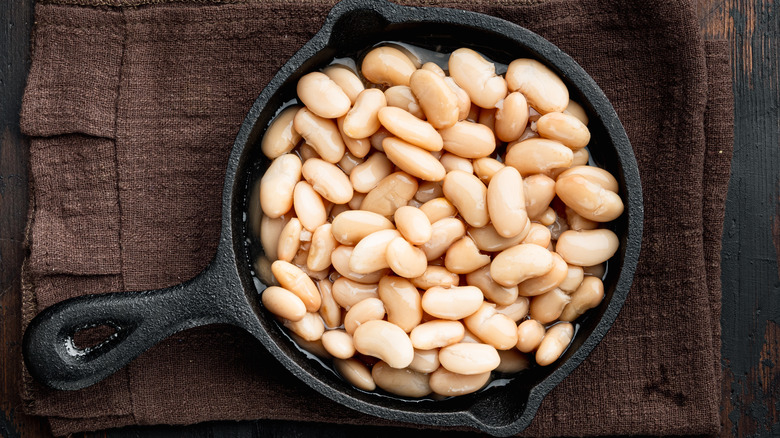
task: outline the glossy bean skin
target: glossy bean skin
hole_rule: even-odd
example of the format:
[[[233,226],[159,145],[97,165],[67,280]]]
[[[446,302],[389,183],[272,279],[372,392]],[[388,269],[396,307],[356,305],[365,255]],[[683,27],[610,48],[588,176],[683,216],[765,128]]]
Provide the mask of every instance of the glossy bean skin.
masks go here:
[[[290,217],[281,216],[277,218],[271,218],[267,216],[263,216],[260,225],[260,238],[264,253],[269,260],[276,260],[278,252],[278,244],[281,232],[289,221]]]
[[[518,294],[517,286],[513,286],[507,287],[500,285],[494,281],[490,275],[490,266],[485,266],[472,272],[466,276],[466,284],[477,287],[482,291],[485,298],[491,302],[501,305],[508,305],[513,303],[517,300]]]
[[[354,355],[355,350],[351,335],[343,330],[338,329],[336,330],[329,330],[324,332],[321,339],[323,346],[334,358],[343,359],[348,359]]]
[[[411,76],[417,69],[416,67],[402,51],[392,47],[385,46],[372,49],[364,58],[361,67],[361,71],[364,77],[369,81],[375,84],[394,86],[397,85],[404,85],[409,86]]]
[[[558,287],[565,292],[570,294],[576,290],[580,285],[584,278],[584,271],[582,267],[573,265],[567,265],[567,274],[565,278]]]
[[[469,330],[473,333],[484,343],[492,346],[498,350],[507,350],[515,347],[518,339],[517,334],[517,326],[514,320],[503,314],[497,312],[495,304],[483,302],[478,310],[464,319],[464,323]]]
[[[357,243],[350,258],[349,267],[351,271],[360,274],[366,274],[380,270],[389,267],[386,255],[387,247],[392,240],[401,236],[397,230],[381,230],[368,235]]]
[[[384,154],[378,152],[373,154],[363,162],[354,167],[349,178],[355,191],[362,193],[367,193],[377,186],[380,181],[392,173],[393,165],[390,161]]]
[[[540,295],[550,291],[558,287],[567,277],[569,270],[569,266],[558,253],[552,252],[553,262],[553,267],[549,272],[543,275],[523,281],[518,286],[518,294],[521,296],[530,297]]]
[[[490,272],[492,278],[498,283],[507,287],[515,285],[530,278],[541,276],[549,272],[553,266],[553,258],[550,251],[537,245],[531,244],[520,244],[503,251],[494,257]]]
[[[422,297],[421,303],[424,311],[433,316],[438,318],[452,320],[458,320],[470,315],[478,310],[483,301],[483,294],[478,288],[471,286],[454,286],[447,289],[438,286],[427,289]]]
[[[534,138],[511,144],[508,149],[505,159],[505,164],[516,168],[523,177],[534,174],[549,174],[556,169],[561,168],[567,168],[571,166],[573,162],[573,154],[571,149],[556,141],[539,138]]]
[[[613,231],[606,229],[576,231],[570,230],[562,233],[556,245],[556,252],[569,264],[583,267],[597,265],[610,259],[617,251],[619,247],[619,240]]]
[[[457,214],[457,210],[453,204],[445,198],[441,197],[427,201],[422,205],[419,208],[426,216],[431,224],[445,218],[451,218]]]
[[[312,72],[301,77],[297,84],[297,94],[299,98],[310,111],[323,118],[334,118],[341,117],[349,111],[351,104],[350,99],[340,86],[329,78],[326,74],[319,72]]]
[[[293,204],[296,214],[304,228],[311,232],[326,222],[327,218],[327,213],[322,199],[309,183],[304,181],[299,181],[294,188]]]
[[[405,279],[393,276],[385,276],[380,280],[378,288],[378,296],[384,304],[387,314],[387,320],[392,323],[398,326],[408,333],[421,322],[423,313],[420,294],[411,282]]]
[[[359,274],[354,272],[349,269],[349,263],[354,247],[343,245],[339,245],[331,254],[331,262],[334,269],[343,277],[357,283],[366,284],[376,284],[389,270],[385,269],[365,274]],[[336,280],[334,284],[340,280]]]
[[[487,372],[471,375],[465,375],[451,372],[443,367],[438,367],[440,368],[430,374],[429,384],[433,392],[442,396],[458,396],[472,393],[481,389],[489,382],[491,373]]]
[[[351,200],[354,193],[352,186],[347,176],[335,165],[320,159],[313,158],[306,161],[302,167],[302,173],[307,182],[311,183],[312,188],[324,198],[335,204],[344,204]]]
[[[535,357],[537,363],[542,366],[550,365],[558,359],[568,347],[573,337],[574,333],[573,326],[569,323],[560,323],[548,329],[543,340],[537,349]]]
[[[324,331],[324,325],[318,314],[309,312],[305,314],[303,318],[297,321],[283,320],[282,324],[288,329],[299,336],[303,339],[310,342],[319,341]]]
[[[423,397],[431,393],[431,389],[428,382],[429,376],[426,374],[414,371],[408,368],[398,369],[390,366],[385,361],[379,361],[372,369],[372,376],[377,385],[381,388],[390,393],[404,397],[417,398]]]
[[[372,320],[364,323],[357,327],[353,335],[353,340],[357,351],[366,355],[376,357],[384,361],[393,368],[405,368],[411,363],[414,357],[414,349],[408,335],[399,327],[389,322],[382,320]]]
[[[468,228],[468,234],[474,241],[479,249],[483,251],[494,252],[502,251],[520,243],[526,238],[530,231],[532,224],[530,220],[526,220],[526,224],[521,233],[516,236],[509,238],[504,237],[500,235],[491,224],[479,228],[471,227]]]
[[[295,294],[283,288],[275,286],[270,286],[263,291],[261,295],[261,300],[264,306],[273,314],[282,318],[292,321],[299,321],[306,315],[306,308],[302,300]]]
[[[458,97],[455,93],[449,86],[442,75],[435,72],[424,69],[416,70],[411,76],[409,86],[417,98],[428,122],[436,129],[441,129],[449,127],[453,125],[458,121],[459,113],[459,106]]]
[[[417,245],[425,244],[431,238],[432,232],[432,226],[424,212],[417,208],[409,206],[403,206],[396,210],[394,217],[397,229],[403,236],[407,240],[412,244]]]
[[[336,119],[338,129],[342,139],[346,147],[347,151],[345,154],[349,153],[356,157],[363,158],[371,151],[372,147],[370,139],[372,137],[366,138],[352,138],[347,135],[344,130],[344,123],[346,116]],[[349,175],[349,171],[344,169],[345,173]],[[341,161],[339,163],[341,166]]]
[[[445,175],[442,187],[444,195],[457,209],[466,222],[473,227],[484,227],[490,220],[487,202],[487,188],[475,175],[459,170],[453,170]]]
[[[307,267],[314,271],[320,271],[328,268],[331,264],[330,257],[332,252],[339,245],[333,236],[332,231],[332,224],[326,223],[316,228],[313,234],[307,260]]]
[[[415,287],[425,290],[436,286],[446,288],[459,285],[459,276],[447,270],[445,267],[441,266],[428,265],[424,273],[418,277],[410,279],[410,280]]]
[[[408,241],[402,237],[397,237],[388,244],[385,254],[388,266],[399,276],[405,278],[413,278],[418,277],[424,273],[427,268],[427,258],[423,250],[412,245]]]
[[[461,322],[452,320],[437,319],[420,324],[413,328],[410,333],[410,338],[414,347],[420,350],[430,350],[454,344],[460,342],[463,338],[465,334],[464,327]]]
[[[511,142],[519,139],[528,124],[529,109],[527,100],[523,94],[518,92],[512,92],[507,95],[503,102],[496,111],[495,116],[495,132],[499,140],[506,142]]]
[[[346,277],[340,277],[333,282],[332,291],[332,295],[335,302],[341,307],[348,310],[353,306],[362,301],[369,298],[378,298],[378,283],[369,284],[357,282]]]
[[[588,125],[589,121],[587,114],[583,107],[578,103],[574,101],[570,100],[566,108],[563,112],[565,114],[570,115],[575,117],[586,126]]]
[[[441,348],[439,352],[439,360],[442,367],[452,372],[465,375],[472,375],[479,374],[491,371],[500,365],[500,358],[496,349],[490,345],[477,343],[458,343]]]
[[[551,233],[549,229],[543,225],[539,223],[532,223],[529,231],[522,243],[527,244],[532,244],[547,248],[551,241]]]
[[[449,271],[458,274],[469,274],[490,263],[490,256],[481,253],[472,239],[468,236],[464,236],[459,240],[453,243],[446,251],[444,265]]]
[[[503,373],[516,373],[530,368],[531,363],[528,357],[524,354],[515,349],[509,350],[500,350],[498,351],[501,361],[499,365],[495,370],[495,371]]]
[[[374,297],[364,299],[353,305],[347,312],[344,318],[344,327],[347,333],[352,335],[359,326],[369,321],[376,320],[382,320],[385,315],[385,310],[383,302],[379,299]]]
[[[298,267],[288,262],[277,260],[272,263],[271,269],[274,276],[282,287],[290,291],[299,297],[303,302],[308,312],[315,312],[320,309],[321,301],[321,297],[319,291],[313,281]]]
[[[380,230],[393,229],[393,224],[384,216],[369,211],[359,210],[350,210],[339,214],[332,220],[332,233],[335,239],[340,243],[344,245],[354,245],[370,234]]]
[[[352,107],[346,114],[343,123],[343,130],[348,137],[355,139],[361,139],[369,137],[375,133],[380,127],[380,122],[377,114],[388,105],[384,92],[378,89],[366,89],[361,91]]]
[[[411,144],[428,151],[438,151],[442,149],[443,143],[441,136],[429,122],[419,119],[412,114],[406,111],[396,107],[384,107],[378,113],[378,119],[383,127],[399,138]]]
[[[473,105],[467,92],[460,87],[451,77],[445,77],[444,79],[446,83],[455,94],[457,98],[458,102],[459,112],[458,117],[458,121],[462,121],[468,119]],[[475,108],[479,108],[477,107],[474,105]]]
[[[367,391],[373,391],[376,389],[376,385],[369,369],[356,359],[333,359],[334,367],[339,374],[346,380],[357,388]]]
[[[606,170],[598,167],[586,165],[576,165],[578,166],[573,166],[560,174],[557,179],[559,179],[574,175],[579,175],[591,182],[600,186],[604,189],[614,192],[618,192],[619,188],[619,184],[615,177]]]
[[[450,75],[459,86],[465,90],[473,103],[483,108],[495,108],[499,101],[507,95],[507,83],[505,79],[495,74],[495,65],[473,50],[465,48],[460,48],[451,53],[449,60]]]
[[[432,223],[432,232],[431,237],[421,248],[425,253],[429,261],[436,259],[445,254],[450,245],[461,238],[465,235],[465,227],[460,220],[453,218],[445,218]]]
[[[463,120],[448,128],[438,130],[443,140],[443,149],[461,157],[473,159],[486,157],[493,153],[496,147],[496,141],[492,130],[484,125]]]
[[[466,159],[450,153],[445,153],[441,156],[440,161],[447,172],[454,170],[460,170],[470,174],[474,173],[473,164],[472,166],[471,160]]]
[[[428,181],[424,181],[419,184],[417,193],[415,195],[413,199],[421,203],[425,203],[434,199],[439,198],[443,196],[443,192],[441,186],[441,182]]]
[[[543,115],[537,122],[537,128],[540,136],[546,138],[558,141],[573,150],[580,149],[588,145],[591,137],[589,130],[580,120],[573,116],[557,112],[553,112]]]
[[[426,374],[434,372],[439,368],[440,364],[438,360],[438,349],[424,350],[415,349],[415,356],[408,368],[415,371]]]
[[[556,288],[550,291],[532,298],[530,303],[529,312],[529,316],[533,319],[538,321],[543,324],[548,324],[553,322],[558,319],[566,305],[570,303],[571,297],[559,289]]]
[[[619,195],[612,191],[606,189],[581,175],[575,174],[560,178],[556,181],[556,193],[563,202],[577,213],[586,219],[598,222],[609,222],[620,216],[624,210],[624,205]]]
[[[261,142],[261,149],[264,155],[270,159],[274,159],[291,151],[301,140],[301,136],[293,127],[293,120],[300,106],[291,106],[286,108],[275,117],[266,131]]]
[[[518,297],[515,302],[505,305],[496,305],[496,312],[500,313],[505,315],[517,323],[523,319],[528,315],[530,300],[526,297]]]
[[[381,180],[377,186],[368,193],[361,204],[360,209],[370,211],[386,217],[392,217],[398,208],[407,204],[414,196],[418,187],[418,183],[416,179],[404,172],[394,172]]]
[[[332,119],[320,117],[304,107],[297,112],[294,119],[294,128],[318,154],[322,159],[330,163],[335,163],[339,162],[345,153],[346,147],[336,122]]]
[[[320,292],[322,302],[319,312],[327,328],[338,328],[342,323],[342,315],[341,308],[335,300],[332,293],[332,282],[326,278],[317,282],[317,287]]]
[[[567,87],[559,77],[543,64],[536,60],[524,58],[515,60],[509,64],[506,76],[508,88],[513,91],[520,91],[527,99],[529,104],[543,115],[550,112],[563,112],[569,104],[569,95]]]
[[[541,323],[533,319],[529,319],[519,324],[517,329],[518,335],[518,342],[516,346],[518,350],[524,353],[529,353],[537,349],[545,335],[546,330]]]
[[[526,209],[526,204],[523,181],[520,174],[515,168],[507,166],[496,172],[487,188],[487,204],[490,220],[497,233],[503,237],[510,238],[516,236],[522,232],[525,226],[528,215]]]
[[[430,152],[398,138],[392,137],[387,137],[382,141],[383,148],[389,159],[402,170],[411,175],[426,181],[440,181],[445,178],[446,172],[441,162],[434,157]]]
[[[600,278],[591,276],[583,279],[581,284],[571,295],[571,302],[566,305],[559,318],[562,321],[573,321],[587,311],[599,305],[604,297],[604,288],[603,283]]]
[[[394,86],[385,90],[387,105],[403,109],[421,120],[425,118],[425,114],[423,112],[419,102],[409,86]]]
[[[526,203],[526,210],[529,218],[534,219],[538,218],[546,209],[552,201],[555,196],[555,180],[543,174],[534,174],[523,179]]]
[[[292,208],[293,202],[293,195],[295,186],[301,177],[302,168],[302,164],[299,158],[292,154],[284,154],[273,160],[266,171],[261,180],[260,191],[260,203],[264,215],[270,218],[277,218],[288,212]]]
[[[479,177],[482,182],[488,185],[495,174],[505,166],[503,163],[493,158],[487,157],[483,157],[473,161],[473,169],[475,174]]]
[[[358,96],[365,88],[361,79],[348,67],[340,65],[332,65],[325,68],[322,72],[326,75],[341,88],[343,92],[347,95],[353,105],[354,104]]]

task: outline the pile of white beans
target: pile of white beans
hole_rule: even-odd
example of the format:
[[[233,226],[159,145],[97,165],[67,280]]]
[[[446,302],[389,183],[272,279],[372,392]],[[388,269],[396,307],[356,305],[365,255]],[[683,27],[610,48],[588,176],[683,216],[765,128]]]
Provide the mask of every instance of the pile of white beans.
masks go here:
[[[359,73],[343,64],[332,64],[323,70],[306,74],[296,84],[300,104],[281,108],[262,138],[262,151],[272,162],[254,190],[249,222],[264,251],[255,264],[257,276],[271,285],[261,293],[262,304],[284,325],[301,347],[332,363],[335,370],[355,387],[371,392],[378,387],[397,396],[417,398],[464,395],[486,386],[493,372],[510,373],[528,368],[531,356],[539,366],[552,365],[566,349],[575,334],[571,322],[603,300],[605,263],[618,250],[618,236],[599,225],[616,219],[624,211],[616,179],[605,170],[589,165],[587,116],[581,106],[571,100],[564,82],[541,62],[519,58],[508,65],[504,76],[496,74],[496,65],[471,49],[460,48],[449,55],[446,71],[402,45],[375,46],[362,59]]]

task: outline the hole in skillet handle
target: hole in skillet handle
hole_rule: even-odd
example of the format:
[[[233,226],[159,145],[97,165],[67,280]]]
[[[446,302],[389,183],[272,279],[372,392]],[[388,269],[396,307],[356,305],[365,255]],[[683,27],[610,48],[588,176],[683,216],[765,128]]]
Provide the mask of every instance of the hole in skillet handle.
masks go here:
[[[547,367],[537,367],[517,378],[503,380],[478,393],[442,400],[409,400],[361,391],[346,383],[331,370],[301,351],[266,311],[261,312],[260,322],[265,333],[258,336],[275,357],[291,372],[311,387],[329,398],[355,410],[391,420],[439,426],[470,426],[495,435],[511,435],[521,431],[530,424],[544,396],[585,359],[613,323],[627,295],[638,257],[642,223],[641,189],[633,151],[612,107],[594,81],[570,58],[541,37],[503,20],[459,10],[405,7],[379,1],[348,0],[335,6],[323,29],[284,66],[256,102],[242,128],[252,131],[248,145],[252,171],[243,175],[247,193],[252,181],[262,175],[269,162],[259,151],[259,141],[275,113],[282,104],[295,98],[295,84],[303,74],[325,67],[333,58],[352,57],[357,61],[371,46],[384,41],[398,41],[438,51],[450,51],[463,46],[472,48],[494,60],[507,63],[516,58],[529,57],[539,60],[559,74],[569,88],[572,98],[584,106],[593,126],[591,151],[594,161],[615,175],[621,183],[620,194],[626,207],[624,214],[609,227],[621,237],[621,248],[609,263],[609,271],[605,280],[606,297],[602,305],[576,323],[575,341],[557,362]],[[245,264],[250,267],[259,250],[250,243]]]

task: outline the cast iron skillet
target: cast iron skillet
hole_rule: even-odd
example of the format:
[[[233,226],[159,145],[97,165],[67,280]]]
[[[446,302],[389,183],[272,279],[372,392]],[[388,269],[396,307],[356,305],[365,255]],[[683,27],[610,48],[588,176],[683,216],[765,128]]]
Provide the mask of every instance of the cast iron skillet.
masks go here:
[[[211,263],[198,276],[182,284],[160,290],[78,297],[47,308],[32,321],[24,336],[24,355],[29,372],[39,381],[55,389],[74,390],[87,387],[111,375],[147,349],[176,332],[201,325],[224,323],[241,327],[259,340],[288,370],[318,392],[352,409],[391,420],[441,426],[471,426],[496,435],[509,435],[521,431],[530,423],[544,396],[585,359],[613,323],[627,296],[639,255],[643,215],[640,181],[635,158],[624,130],[605,95],[579,65],[552,44],[526,29],[493,17],[452,9],[403,7],[380,0],[345,0],[333,8],[321,30],[281,68],[256,100],[241,127],[228,162],[223,193],[222,228],[217,252]],[[295,83],[303,74],[326,66],[334,57],[358,57],[362,51],[381,41],[399,41],[447,52],[464,45],[476,49],[494,60],[506,63],[518,57],[533,57],[545,63],[565,80],[574,99],[582,103],[589,115],[592,138],[590,148],[593,159],[616,176],[621,184],[620,194],[626,206],[625,213],[610,226],[621,238],[621,248],[609,263],[605,302],[577,324],[575,340],[559,361],[548,367],[535,367],[516,378],[501,380],[478,393],[444,400],[410,401],[357,390],[295,347],[273,318],[261,306],[258,293],[266,287],[254,276],[246,221],[247,199],[251,184],[269,164],[260,151],[259,140],[278,107],[295,97]],[[115,333],[93,348],[79,349],[74,345],[74,332],[99,325],[113,326]]]

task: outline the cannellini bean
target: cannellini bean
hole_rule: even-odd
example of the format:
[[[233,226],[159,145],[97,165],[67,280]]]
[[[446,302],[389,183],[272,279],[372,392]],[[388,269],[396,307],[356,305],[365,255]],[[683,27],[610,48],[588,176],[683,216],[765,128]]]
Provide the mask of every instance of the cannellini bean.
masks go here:
[[[537,245],[531,244],[520,244],[503,251],[494,257],[491,267],[490,273],[492,278],[498,283],[504,286],[512,286],[517,284],[530,278],[541,276],[549,272],[553,266],[553,258],[550,251]]]
[[[617,251],[619,244],[619,240],[613,231],[606,229],[576,231],[570,230],[562,233],[556,245],[556,250],[560,255],[568,264],[580,266],[593,266],[604,262],[611,258]]]
[[[305,107],[297,112],[294,119],[294,129],[299,132],[306,141],[317,153],[322,159],[330,163],[336,163],[340,161],[344,154],[346,147],[336,122],[328,118],[320,117]]]
[[[330,258],[333,251],[339,245],[332,233],[332,224],[326,223],[316,228],[312,236],[311,243],[306,264],[309,269],[315,271],[320,271],[328,268],[331,264]]]
[[[385,362],[379,361],[372,369],[372,376],[377,385],[384,390],[393,394],[405,397],[418,398],[423,397],[431,393],[431,389],[428,382],[429,378],[427,374],[421,373],[408,368],[399,369],[392,367]]]
[[[315,192],[311,185],[304,181],[299,181],[296,185],[294,191],[294,207],[296,215],[299,219],[304,228],[312,232],[318,227],[324,224],[327,219],[327,213],[322,199],[317,192]]]
[[[423,350],[429,350],[442,347],[460,342],[463,338],[465,333],[463,324],[459,321],[447,320],[433,320],[418,325],[411,330],[410,337],[412,344],[416,349]]]
[[[361,210],[367,210],[381,215],[387,217],[393,216],[396,210],[400,207],[407,204],[414,196],[417,190],[418,186],[417,180],[405,172],[394,172],[380,181],[378,185],[367,194],[361,205]]]
[[[314,282],[298,267],[288,262],[281,260],[277,260],[272,263],[271,268],[274,276],[282,287],[290,291],[299,297],[305,305],[308,312],[315,312],[320,308],[321,302],[321,296]]]
[[[368,321],[384,319],[385,313],[384,303],[378,298],[367,298],[355,304],[348,310],[344,318],[344,327],[347,333],[353,334],[358,327]]]
[[[387,320],[403,329],[407,333],[409,332],[420,323],[423,313],[420,294],[411,282],[402,278],[391,276],[386,276],[380,280],[378,288],[378,296],[384,304],[387,314]]]
[[[369,369],[362,363],[355,359],[334,359],[333,361],[334,367],[341,376],[351,384],[360,389],[367,391],[373,391],[376,389],[376,385]]]
[[[499,235],[492,224],[479,228],[469,227],[468,234],[474,241],[480,250],[490,252],[496,252],[501,251],[521,243],[526,237],[530,231],[532,223],[526,219],[526,224],[521,233],[516,236],[509,238],[504,237]]]
[[[581,284],[571,295],[571,301],[563,310],[559,318],[561,321],[573,321],[588,310],[596,307],[604,299],[604,288],[603,283],[599,277],[586,277]]]
[[[440,159],[440,161],[444,167],[446,172],[449,172],[453,170],[460,170],[470,174],[474,172],[473,166],[470,160],[466,159],[450,153],[444,153]]]
[[[550,244],[551,240],[551,233],[549,229],[543,225],[538,223],[532,223],[529,231],[522,243],[528,244],[532,244],[540,246],[546,248]]]
[[[548,174],[559,168],[567,168],[571,166],[573,161],[573,155],[572,150],[557,141],[539,138],[534,138],[510,144],[505,159],[505,165],[514,167],[524,176],[535,174]]]
[[[564,113],[575,117],[581,122],[585,125],[588,125],[589,120],[587,114],[582,106],[578,103],[569,99],[568,105],[563,112]]]
[[[340,359],[347,359],[353,356],[355,352],[355,350],[351,335],[343,330],[338,329],[336,330],[329,330],[324,332],[321,339],[324,348],[334,357]]]
[[[483,227],[489,222],[490,218],[488,213],[487,198],[487,188],[475,175],[459,170],[454,170],[446,174],[442,187],[444,195],[457,209],[466,222],[470,225],[476,227]]]
[[[397,85],[409,85],[411,75],[415,72],[416,67],[412,61],[401,51],[396,48],[385,46],[372,49],[364,58],[361,67],[362,76],[374,84],[394,86]]]
[[[440,365],[438,358],[438,349],[426,350],[415,349],[414,359],[408,368],[418,372],[427,374],[436,371]]]
[[[495,108],[499,101],[507,95],[507,83],[505,79],[495,74],[495,65],[473,50],[465,48],[460,48],[451,53],[449,60],[449,70],[451,76],[457,84],[467,92],[472,102],[483,108]]]
[[[516,346],[517,340],[517,326],[514,320],[503,314],[497,312],[495,304],[483,302],[478,310],[464,319],[464,323],[469,330],[473,333],[483,342],[499,350],[507,350]]]
[[[514,321],[517,322],[523,319],[527,316],[530,304],[530,300],[526,297],[518,297],[515,302],[507,305],[496,305],[496,312],[500,313],[505,315]]]
[[[430,223],[432,224],[444,218],[451,218],[457,214],[457,210],[453,204],[445,198],[441,197],[427,201],[418,208],[428,217]]]
[[[311,184],[312,188],[324,198],[335,204],[343,204],[350,201],[354,192],[347,176],[335,165],[320,159],[313,158],[306,161],[302,167],[302,173],[305,179]]]
[[[436,259],[445,254],[450,245],[461,238],[465,235],[465,227],[461,221],[455,218],[444,218],[432,223],[432,232],[431,237],[421,248],[425,253],[429,261]]]
[[[575,151],[574,151],[573,155],[573,159],[572,166],[586,165],[589,163],[590,155],[586,147]]]
[[[499,366],[494,370],[503,373],[516,373],[530,368],[530,359],[524,354],[515,349],[511,349],[509,350],[499,350],[500,362]]]
[[[380,181],[392,173],[393,165],[384,153],[378,152],[373,154],[364,162],[356,166],[352,171],[349,178],[355,191],[363,193],[367,193],[377,186]]]
[[[459,240],[453,243],[447,250],[445,256],[445,267],[451,272],[458,274],[468,274],[490,263],[490,256],[481,253],[472,239],[468,236],[464,236]]]
[[[606,271],[606,267],[605,263],[599,263],[599,264],[588,266],[583,267],[584,276],[593,276],[599,278],[603,278]]]
[[[266,131],[261,142],[261,149],[264,155],[270,159],[274,159],[291,151],[301,140],[301,136],[293,127],[293,120],[300,106],[290,106],[281,111],[273,120]]]
[[[363,157],[358,157],[348,150],[337,164],[340,169],[347,175],[351,175],[353,169],[359,165],[364,162]]]
[[[506,142],[511,142],[520,138],[528,123],[529,110],[528,103],[524,95],[518,92],[512,92],[507,95],[497,109],[495,115],[495,133],[499,140]]]
[[[526,210],[529,218],[534,219],[538,218],[546,209],[552,201],[555,196],[555,180],[543,174],[537,174],[528,176],[523,179],[526,203]]]
[[[383,140],[383,148],[389,159],[402,170],[414,176],[427,181],[441,181],[445,176],[446,172],[442,164],[429,152],[423,149],[398,138],[392,137],[388,137]]]
[[[345,277],[340,277],[333,282],[332,291],[333,298],[337,304],[343,308],[348,309],[360,302],[369,298],[378,298],[378,283],[368,284],[356,282]]]
[[[537,219],[542,226],[548,227],[554,223],[557,218],[557,214],[552,207],[548,207]]]
[[[370,138],[358,138],[358,139],[350,137],[344,132],[344,123],[346,116],[342,116],[336,120],[340,135],[346,147],[347,151],[345,154],[350,154],[360,158],[364,157],[371,151],[371,143]],[[348,171],[342,167],[344,169],[345,173],[349,175]],[[340,160],[339,164],[341,164]]]
[[[298,296],[286,289],[276,286],[270,286],[263,291],[261,295],[261,299],[264,306],[273,314],[282,318],[292,321],[299,321],[306,315],[306,308],[303,302]]]
[[[262,209],[264,215],[270,218],[278,218],[292,209],[294,188],[301,177],[302,164],[299,158],[292,154],[284,154],[273,160],[266,171],[261,180],[260,191],[260,201]]]
[[[573,292],[579,287],[582,282],[584,278],[584,272],[582,267],[573,265],[567,265],[567,273],[565,278],[558,287],[565,292],[569,294]]]
[[[346,114],[343,123],[343,131],[349,137],[355,139],[360,139],[367,138],[376,133],[380,126],[380,121],[377,114],[387,105],[385,94],[381,90],[373,88],[361,91],[352,107]]]
[[[348,97],[353,105],[354,104],[360,92],[365,89],[363,83],[353,70],[343,65],[336,64],[326,67],[322,72],[337,84]]]
[[[422,204],[431,200],[442,197],[443,193],[442,189],[441,182],[428,181],[424,181],[419,184],[417,193],[415,194],[414,199],[415,200]]]
[[[489,156],[495,149],[496,145],[496,141],[492,130],[484,125],[464,120],[459,122],[448,128],[438,130],[443,140],[443,149],[461,157],[475,159]]]
[[[495,124],[497,108],[481,108],[479,114],[477,122],[482,125],[483,125],[489,129],[494,133],[494,138],[497,142],[499,140],[495,134]]]
[[[543,64],[536,60],[524,58],[515,60],[509,64],[506,75],[507,87],[512,91],[520,91],[527,99],[530,105],[542,114],[553,112],[562,112],[569,105],[569,95],[567,87],[559,77]]]
[[[442,367],[430,374],[429,383],[432,391],[437,394],[444,396],[458,396],[472,393],[477,391],[484,387],[489,381],[491,373],[487,372],[471,375],[465,375],[452,372]]]
[[[298,154],[301,160],[305,161],[311,158],[321,158],[314,148],[308,143],[305,142],[299,146]]]
[[[364,238],[356,245],[350,258],[349,267],[351,271],[360,274],[365,274],[389,267],[386,256],[387,247],[391,241],[397,237],[400,237],[400,233],[396,230],[383,230],[372,233]]]
[[[271,261],[266,257],[260,254],[255,260],[253,267],[258,278],[266,284],[269,285],[279,285],[276,281],[271,272]]]
[[[437,286],[447,288],[459,285],[459,276],[447,270],[445,267],[432,265],[428,265],[424,273],[418,277],[410,279],[413,285],[418,288],[425,290]]]
[[[390,242],[386,249],[385,255],[388,266],[398,275],[405,278],[413,278],[418,277],[424,273],[427,268],[427,258],[423,250],[412,245],[402,237],[397,237]]]
[[[591,136],[587,127],[579,120],[573,116],[557,112],[552,112],[544,115],[537,122],[537,129],[541,137],[555,140],[574,150],[583,148],[589,143]]]
[[[529,353],[537,349],[537,348],[545,336],[546,330],[544,326],[539,322],[533,319],[529,319],[519,324],[517,329],[518,335],[518,342],[516,346],[518,350],[524,353]]]
[[[260,225],[260,238],[264,253],[269,260],[276,260],[278,257],[278,243],[282,231],[290,219],[289,217],[281,216],[277,218],[273,218],[263,215]]]
[[[385,269],[365,274],[360,274],[353,272],[349,269],[349,261],[354,248],[346,245],[341,245],[335,249],[331,255],[331,262],[335,270],[342,276],[354,282],[364,284],[376,284],[389,270]]]
[[[466,283],[471,286],[477,286],[482,292],[486,299],[494,303],[504,305],[508,305],[513,303],[517,300],[518,294],[517,286],[506,287],[498,284],[490,276],[490,266],[485,266],[470,273],[466,277]]]
[[[341,307],[336,302],[332,293],[332,282],[326,278],[317,282],[317,287],[320,293],[322,301],[319,313],[327,328],[334,328],[339,327],[342,323],[341,319],[342,317]]]
[[[417,98],[422,109],[428,121],[434,128],[439,129],[450,127],[458,121],[459,111],[459,101],[457,96],[447,83],[443,75],[425,69],[421,69],[414,72],[411,76],[409,85],[412,91]]]
[[[326,74],[319,72],[312,72],[303,76],[297,83],[297,94],[299,98],[310,111],[319,116],[325,118],[335,118],[345,115],[350,108],[351,104],[350,99],[340,86],[329,78]]]
[[[433,316],[441,319],[458,320],[463,318],[473,313],[478,310],[483,301],[483,295],[479,288],[471,286],[454,286],[447,289],[437,286],[427,289],[422,297],[421,303],[424,311]]]
[[[537,349],[535,357],[537,363],[542,366],[550,365],[558,359],[568,347],[573,337],[574,331],[573,326],[569,323],[560,323],[548,329],[541,343]]]
[[[389,322],[382,320],[372,320],[364,323],[357,327],[353,335],[353,339],[356,350],[365,355],[376,357],[384,361],[390,366],[394,368],[405,368],[410,364],[414,357],[414,349],[408,335],[399,327]]]
[[[402,206],[396,210],[394,217],[396,226],[405,239],[415,245],[422,245],[429,241],[432,235],[432,226],[424,212],[417,208],[409,206]]]
[[[561,200],[578,214],[587,219],[598,222],[609,222],[620,216],[624,210],[624,206],[619,195],[612,191],[605,189],[582,176],[577,174],[564,177],[559,177],[556,183],[556,193]]]
[[[497,172],[493,177],[487,189],[487,204],[490,220],[497,233],[503,237],[511,238],[521,233],[525,226],[528,217],[522,177],[515,168],[507,166]]]
[[[441,77],[445,77],[447,75],[444,71],[439,65],[434,62],[425,62],[420,68],[421,70],[425,70],[436,74]]]
[[[305,313],[303,318],[297,321],[283,320],[283,325],[288,329],[305,340],[311,342],[320,340],[324,332],[324,325],[318,313]]]
[[[424,119],[425,115],[416,97],[410,87],[401,85],[391,87],[385,90],[385,94],[388,106],[400,108],[407,111],[420,119]]]
[[[367,236],[377,231],[393,229],[393,225],[386,217],[370,211],[360,210],[349,210],[335,216],[332,222],[332,234],[337,241],[345,245],[354,245]]]
[[[564,307],[571,301],[571,297],[559,289],[556,288],[548,292],[534,297],[530,300],[529,315],[532,319],[536,320],[543,324],[547,324],[553,322],[558,319],[562,312]]]
[[[457,97],[459,110],[458,121],[469,119],[469,115],[471,114],[472,106],[475,108],[480,108],[475,105],[473,105],[467,93],[450,77],[445,77],[444,80]]]
[[[304,350],[323,360],[331,360],[332,356],[328,353],[322,345],[321,339],[313,341],[308,341],[302,338],[293,332],[290,332],[289,334],[292,340],[300,347]]]
[[[489,184],[493,176],[500,170],[505,167],[504,164],[493,158],[483,157],[473,161],[473,168],[474,172],[485,185]]]
[[[277,257],[280,260],[291,262],[299,250],[301,241],[302,225],[298,218],[292,218],[282,229],[278,238]]]
[[[400,108],[389,106],[381,109],[378,113],[378,119],[385,128],[394,135],[408,143],[428,151],[438,151],[442,149],[443,143],[441,136],[431,124],[416,117],[412,114]],[[384,143],[382,147],[386,147]]]
[[[527,297],[539,295],[551,291],[560,285],[566,278],[568,274],[568,265],[561,256],[552,251],[553,263],[553,267],[549,272],[543,275],[523,281],[518,286],[518,295]]]
[[[444,347],[439,350],[439,359],[441,366],[450,371],[455,373],[467,375],[473,375],[491,371],[500,365],[500,358],[495,348],[487,344],[473,343],[458,343]]]
[[[614,192],[619,191],[619,184],[615,177],[610,173],[604,169],[593,166],[583,165],[577,165],[579,166],[574,166],[561,173],[558,177],[558,179],[567,177],[573,175],[579,175],[591,182],[600,186],[604,189]]]

